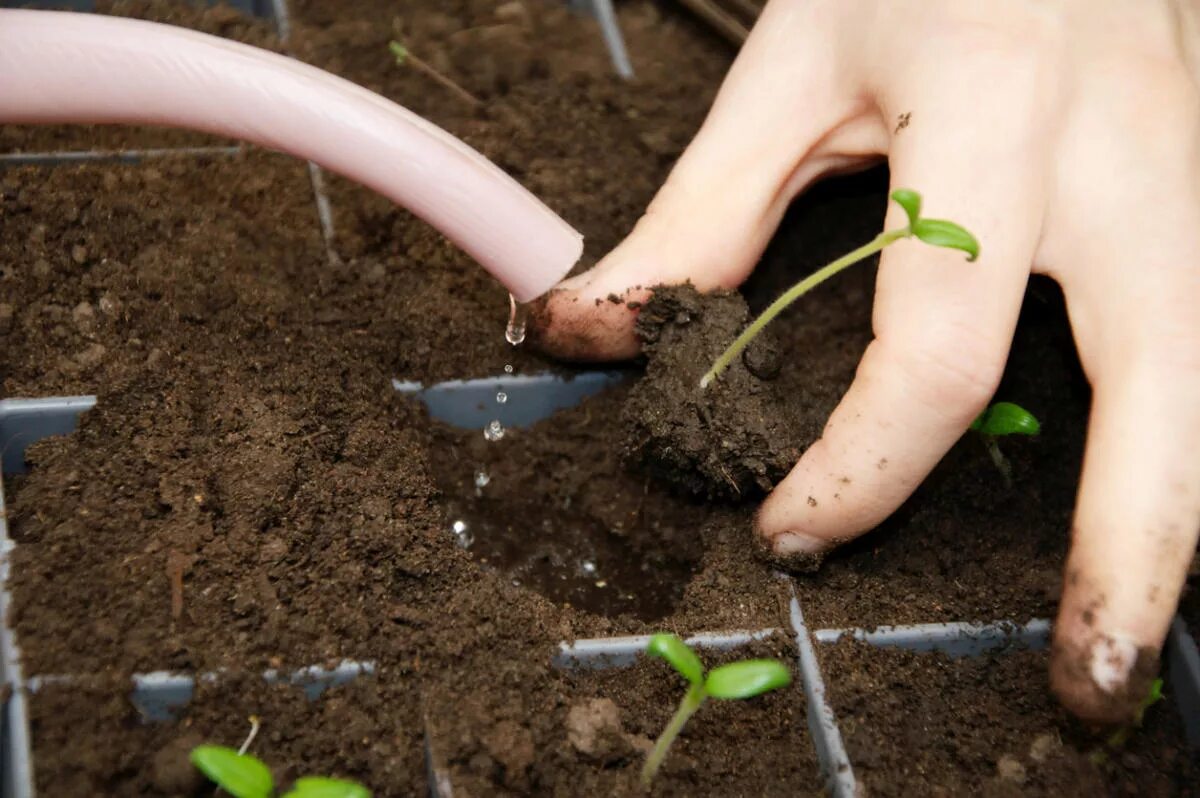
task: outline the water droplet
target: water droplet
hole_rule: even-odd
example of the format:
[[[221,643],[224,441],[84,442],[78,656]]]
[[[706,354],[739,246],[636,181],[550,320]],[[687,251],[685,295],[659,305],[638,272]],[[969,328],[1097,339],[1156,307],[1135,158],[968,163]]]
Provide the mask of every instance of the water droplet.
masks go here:
[[[513,373],[514,369],[514,367],[510,364],[505,364],[504,369],[505,373],[509,373],[509,374]]]
[[[518,579],[513,578],[515,579],[512,579],[512,585],[515,587],[520,587],[522,582]]]
[[[451,526],[451,530],[456,540],[456,542],[460,547],[465,549],[470,547],[473,542],[473,536],[470,532],[466,523],[461,520],[455,520]]]
[[[525,339],[528,316],[528,304],[517,302],[510,293],[510,316],[505,333],[506,340],[514,346],[520,345]]]
[[[508,399],[506,392],[502,391],[498,391],[496,395],[496,402],[500,404],[505,404]]]
[[[490,480],[490,476],[484,471],[477,471],[474,478],[474,483],[477,488],[482,488],[489,484]]]
[[[597,588],[603,588],[607,586],[607,580],[599,580],[594,583]]]
[[[588,576],[596,575],[597,567],[595,563],[589,560],[583,560],[580,565],[580,569],[583,575]]]
[[[484,430],[484,436],[488,441],[493,442],[501,440],[505,434],[505,429],[499,420],[492,420]]]

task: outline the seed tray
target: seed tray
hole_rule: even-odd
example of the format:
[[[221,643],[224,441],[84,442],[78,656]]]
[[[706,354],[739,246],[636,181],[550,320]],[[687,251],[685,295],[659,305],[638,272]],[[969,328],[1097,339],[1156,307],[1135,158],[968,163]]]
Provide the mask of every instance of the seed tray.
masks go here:
[[[772,635],[794,635],[797,665],[808,708],[807,724],[830,794],[842,798],[856,795],[856,781],[834,715],[825,698],[825,684],[815,650],[848,634],[876,646],[942,651],[952,656],[977,656],[1000,645],[1016,643],[1032,647],[1045,647],[1051,629],[1048,622],[978,624],[950,623],[869,629],[807,629],[798,600],[792,597],[789,628],[701,633],[688,640],[698,648],[731,650]],[[514,376],[450,382],[428,387],[397,381],[393,387],[422,401],[433,417],[458,426],[481,429],[493,419],[507,426],[523,426],[576,403],[623,378],[621,372],[590,372],[568,379],[550,375]],[[48,683],[71,684],[70,674],[36,675],[23,679],[16,639],[6,624],[0,622],[0,684],[9,687],[0,718],[0,798],[32,798],[34,784],[26,698]],[[81,414],[95,405],[95,397],[0,400],[0,459],[5,474],[23,471],[25,447],[43,437],[71,432]],[[1184,717],[1189,743],[1200,746],[1200,653],[1181,619],[1174,622],[1166,651],[1170,677],[1167,692]],[[131,699],[149,721],[167,721],[189,701],[197,676],[162,671],[134,676],[130,690]],[[559,668],[607,669],[631,666],[647,643],[646,637],[616,637],[561,643],[551,660]],[[198,157],[237,154],[239,146],[110,151],[0,154],[0,165],[73,163],[91,161],[139,162],[164,157]],[[290,681],[316,700],[325,688],[374,672],[375,663],[346,661],[331,670],[314,666],[290,673],[264,672],[267,681]],[[570,5],[597,18],[617,74],[629,78],[634,74],[609,0],[569,0]],[[232,6],[273,20],[285,45],[290,27],[286,0],[231,0]],[[332,218],[320,168],[310,163],[315,207],[330,259],[336,259]],[[5,523],[3,485],[0,480],[0,619],[6,618],[10,600],[7,585],[11,540]],[[447,798],[454,790],[427,735],[426,750],[431,795]],[[0,0],[0,7],[22,6],[67,7],[82,11],[94,10],[93,0],[61,0],[39,3],[26,0]],[[496,392],[505,391],[513,401],[497,404]],[[221,673],[205,673],[197,678],[216,681]]]
[[[943,623],[864,629],[807,629],[798,599],[793,596],[790,607],[790,628],[705,632],[687,640],[700,649],[732,650],[776,634],[794,635],[797,667],[807,703],[807,725],[830,794],[843,798],[857,794],[852,764],[846,752],[834,714],[826,699],[826,686],[815,648],[849,636],[877,646],[943,652],[951,656],[979,656],[1002,645],[1047,646],[1051,629],[1049,621],[1001,621],[991,624]],[[403,382],[397,387],[426,403],[432,416],[475,428],[480,418],[494,416],[496,389],[542,397],[539,414],[527,412],[519,421],[510,416],[507,424],[532,423],[621,379],[621,374],[597,372],[570,380],[550,375],[518,376],[438,384],[427,389]],[[0,728],[0,764],[3,768],[2,798],[32,798],[32,765],[26,699],[47,683],[71,683],[70,674],[35,675],[23,680],[16,640],[8,626],[0,626],[0,678],[12,688]],[[6,472],[20,473],[26,447],[44,436],[71,432],[79,416],[95,405],[94,396],[0,401],[0,444]],[[1169,678],[1167,693],[1184,719],[1189,743],[1200,747],[1200,651],[1181,620],[1174,621],[1166,650]],[[555,667],[600,670],[633,665],[649,639],[643,635],[562,642],[550,660]],[[134,676],[130,697],[148,721],[167,721],[190,700],[195,677],[186,674],[155,672]],[[330,671],[314,666],[290,673],[266,672],[263,678],[273,682],[286,680],[302,688],[315,700],[326,687],[373,673],[375,663],[345,662]],[[431,795],[452,795],[449,776],[427,739]],[[0,616],[5,617],[10,599],[7,589],[8,557],[0,555]],[[5,555],[13,548],[3,513],[3,490],[0,482],[0,551]],[[200,679],[217,680],[220,673],[205,673]]]

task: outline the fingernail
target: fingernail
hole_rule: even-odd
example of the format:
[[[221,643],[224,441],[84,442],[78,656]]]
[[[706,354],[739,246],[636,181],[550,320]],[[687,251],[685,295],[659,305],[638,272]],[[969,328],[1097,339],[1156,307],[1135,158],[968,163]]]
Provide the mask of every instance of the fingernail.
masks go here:
[[[1106,693],[1113,694],[1124,688],[1127,683],[1138,656],[1138,647],[1132,639],[1120,633],[1113,633],[1099,637],[1092,645],[1090,665],[1091,677],[1096,686]]]
[[[818,538],[799,532],[784,532],[774,537],[771,541],[771,546],[775,553],[781,556],[786,556],[796,554],[819,554],[828,550],[831,545],[829,540]]]

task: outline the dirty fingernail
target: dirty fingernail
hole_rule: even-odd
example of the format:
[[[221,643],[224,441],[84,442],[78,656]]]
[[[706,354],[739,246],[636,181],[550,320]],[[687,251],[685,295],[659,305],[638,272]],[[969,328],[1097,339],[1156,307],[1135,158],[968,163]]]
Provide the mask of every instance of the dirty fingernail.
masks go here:
[[[787,556],[802,554],[811,555],[822,553],[830,548],[830,541],[814,537],[801,532],[784,532],[774,536],[770,540],[770,544],[776,555]]]
[[[1104,692],[1112,694],[1125,688],[1138,657],[1138,647],[1132,639],[1120,633],[1112,633],[1098,637],[1093,643],[1091,650],[1090,671],[1093,682]]]

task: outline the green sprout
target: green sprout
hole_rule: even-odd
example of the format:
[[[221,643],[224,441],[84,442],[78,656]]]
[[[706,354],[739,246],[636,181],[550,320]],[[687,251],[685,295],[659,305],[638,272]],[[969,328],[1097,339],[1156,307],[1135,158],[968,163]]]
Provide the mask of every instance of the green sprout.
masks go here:
[[[478,107],[482,105],[482,101],[449,77],[438,70],[430,64],[417,56],[406,46],[398,40],[391,40],[388,45],[389,51],[395,60],[396,66],[411,68],[439,84],[471,107]]]
[[[705,388],[724,371],[761,331],[771,321],[783,310],[800,297],[847,268],[879,252],[891,244],[902,239],[914,237],[930,245],[961,250],[966,253],[968,261],[975,261],[980,251],[979,243],[971,233],[955,223],[946,220],[922,218],[920,214],[922,200],[920,194],[910,189],[896,189],[889,196],[906,211],[908,223],[905,227],[880,233],[870,242],[833,261],[802,280],[776,299],[718,358],[700,381],[701,390]]]
[[[997,438],[1014,435],[1037,436],[1040,431],[1040,423],[1032,414],[1018,405],[1008,402],[996,402],[984,410],[972,423],[969,429],[979,433],[993,462],[1004,477],[1006,483],[1010,488],[1013,482],[1011,465],[998,447]]]
[[[709,697],[729,700],[750,698],[789,685],[791,681],[791,673],[783,663],[775,660],[744,660],[720,666],[705,674],[703,665],[697,655],[675,634],[655,634],[647,645],[647,654],[666,660],[690,685],[675,714],[656,742],[642,769],[641,778],[643,785],[649,785],[664,759],[670,747],[688,720]]]
[[[258,758],[227,747],[215,745],[199,745],[191,751],[190,758],[193,764],[221,789],[235,798],[272,798],[275,794],[275,784],[269,768]],[[305,777],[297,780],[291,789],[280,798],[371,798],[371,791],[355,782],[323,777]]]
[[[1146,711],[1164,698],[1163,691],[1163,682],[1162,678],[1156,678],[1151,684],[1147,695],[1143,699],[1136,710],[1132,722],[1121,727],[1112,733],[1105,742],[1107,748],[1114,750],[1121,748],[1127,742],[1133,731],[1142,727]],[[1093,752],[1089,758],[1093,764],[1098,765],[1103,764],[1107,759],[1107,753],[1103,747]]]

